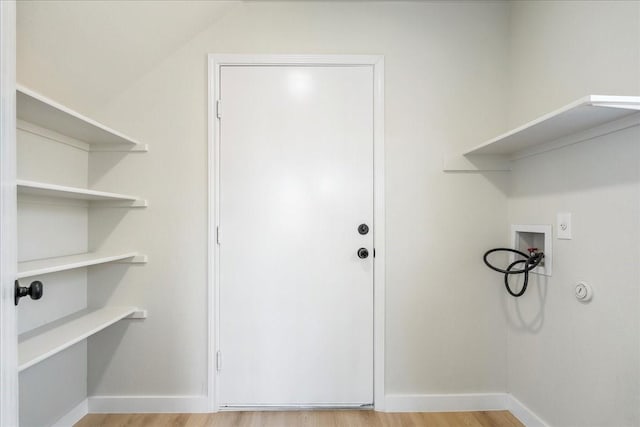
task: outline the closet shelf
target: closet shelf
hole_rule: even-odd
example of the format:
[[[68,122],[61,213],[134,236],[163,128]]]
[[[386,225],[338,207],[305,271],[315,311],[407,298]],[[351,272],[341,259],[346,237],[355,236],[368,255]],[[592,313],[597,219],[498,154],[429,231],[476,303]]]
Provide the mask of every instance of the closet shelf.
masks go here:
[[[94,252],[68,256],[43,259],[28,261],[18,263],[17,279],[79,268],[95,265],[113,262],[124,261],[131,263],[147,263],[147,257],[143,255],[139,255],[138,252],[130,252],[119,254],[104,254]]]
[[[445,159],[445,170],[451,171],[490,170],[510,170],[509,162],[512,160],[570,145],[640,124],[640,96],[617,96],[589,95],[479,145],[457,156]]]
[[[22,120],[84,142],[88,144],[97,151],[105,151],[110,147],[116,149],[124,146],[126,151],[147,151],[147,147],[134,139],[125,135],[79,113],[21,85],[16,86],[16,99],[17,117]]]
[[[23,180],[16,180],[18,194],[38,196],[44,196],[69,199],[76,199],[89,201],[110,202],[120,202],[125,203],[122,207],[147,207],[147,201],[133,196],[107,192],[91,190],[82,188],[64,186],[60,185]]]
[[[107,307],[91,311],[85,310],[20,335],[18,347],[19,371],[22,371],[66,349],[113,324],[118,321],[127,317],[140,318],[145,318],[147,313],[135,307]]]

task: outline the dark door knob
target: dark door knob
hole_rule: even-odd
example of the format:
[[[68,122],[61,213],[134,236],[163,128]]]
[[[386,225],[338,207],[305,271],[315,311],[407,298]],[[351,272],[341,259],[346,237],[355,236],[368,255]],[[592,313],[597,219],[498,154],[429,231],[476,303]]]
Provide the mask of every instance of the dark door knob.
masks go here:
[[[358,230],[359,234],[364,235],[368,234],[369,230],[369,229],[368,225],[363,223],[358,226]]]
[[[369,253],[367,249],[365,248],[359,248],[357,252],[358,257],[362,259],[366,259],[369,255]]]
[[[43,294],[43,284],[39,281],[35,281],[31,283],[29,287],[21,287],[16,279],[14,283],[14,304],[17,306],[20,298],[24,297],[28,295],[31,299],[36,300],[40,299]]]

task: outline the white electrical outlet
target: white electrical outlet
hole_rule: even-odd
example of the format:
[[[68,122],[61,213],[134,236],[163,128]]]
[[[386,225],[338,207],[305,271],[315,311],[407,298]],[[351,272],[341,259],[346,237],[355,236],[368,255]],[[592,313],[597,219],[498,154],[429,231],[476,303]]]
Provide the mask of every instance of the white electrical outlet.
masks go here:
[[[562,212],[557,214],[557,228],[556,226],[557,234],[557,239],[572,239],[572,234],[571,213],[566,212]]]

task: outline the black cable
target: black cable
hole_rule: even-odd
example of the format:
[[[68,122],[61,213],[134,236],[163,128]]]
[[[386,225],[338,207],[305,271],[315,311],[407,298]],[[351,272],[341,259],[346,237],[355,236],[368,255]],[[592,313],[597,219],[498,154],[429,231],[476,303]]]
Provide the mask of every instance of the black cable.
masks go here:
[[[496,248],[488,251],[484,254],[483,260],[486,265],[493,270],[504,274],[504,280],[505,286],[510,295],[517,297],[523,295],[527,288],[529,272],[538,266],[544,258],[544,253],[540,252],[533,252],[529,255],[523,252],[509,248]],[[490,253],[501,251],[511,252],[521,256],[526,259],[517,260],[513,262],[505,269],[498,268],[490,264],[487,259]],[[522,288],[519,292],[513,292],[509,284],[509,275],[513,274],[524,274],[524,280]],[[519,264],[526,264],[521,270],[513,270],[513,267]]]
[[[515,297],[519,297],[524,294],[527,288],[528,284],[528,271],[524,271],[524,279],[523,284],[521,289],[519,293],[514,293],[511,289],[509,283],[508,278],[510,274],[520,274],[520,272],[511,272],[511,268],[517,264],[526,262],[526,260],[517,260],[510,264],[507,268],[507,273],[504,274],[504,279],[505,287],[510,295]]]

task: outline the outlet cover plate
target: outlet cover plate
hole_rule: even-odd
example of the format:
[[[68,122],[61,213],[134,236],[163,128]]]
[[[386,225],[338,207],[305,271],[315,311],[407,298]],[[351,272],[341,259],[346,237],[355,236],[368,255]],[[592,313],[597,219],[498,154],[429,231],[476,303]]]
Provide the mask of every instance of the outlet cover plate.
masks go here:
[[[572,239],[572,228],[571,213],[567,212],[561,212],[557,214],[557,228],[556,226],[557,234],[557,239],[569,240]]]

